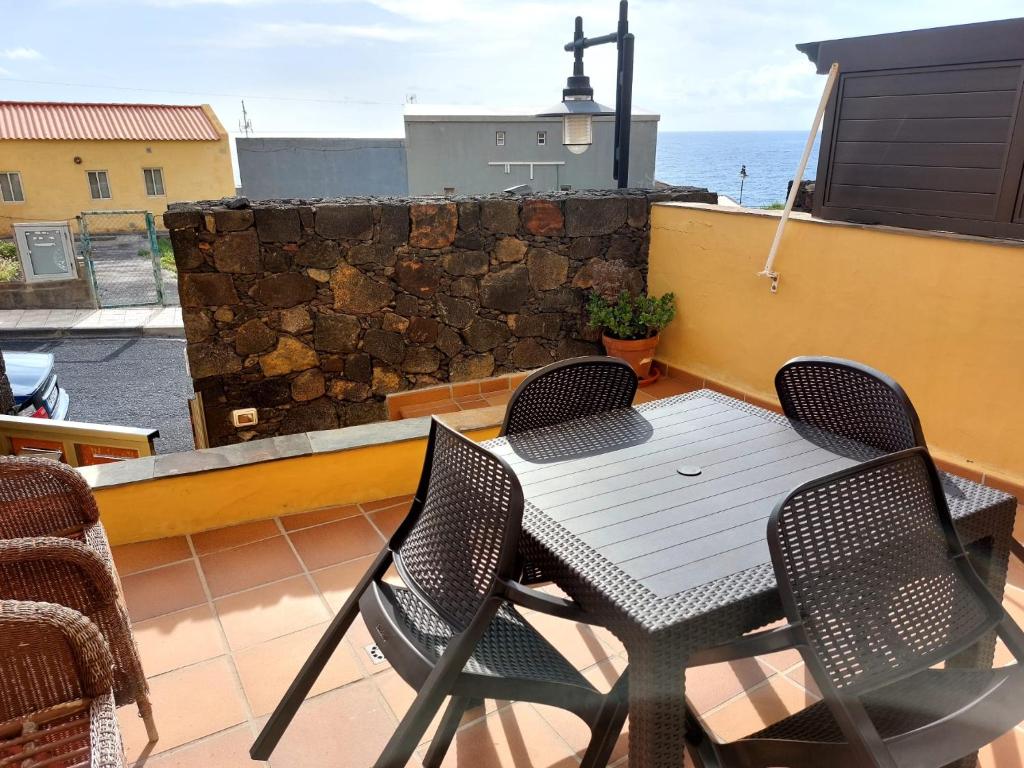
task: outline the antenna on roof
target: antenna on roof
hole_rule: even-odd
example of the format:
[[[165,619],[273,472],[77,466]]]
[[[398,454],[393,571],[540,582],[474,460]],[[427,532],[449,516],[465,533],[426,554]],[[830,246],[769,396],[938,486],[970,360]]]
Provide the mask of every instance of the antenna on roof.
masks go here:
[[[243,133],[246,138],[248,138],[250,133],[253,129],[251,121],[248,117],[244,100],[241,101],[242,109],[242,118],[239,122],[239,131]]]
[[[405,99],[405,103],[409,104],[413,104],[417,103],[417,96],[414,92],[406,95]]]

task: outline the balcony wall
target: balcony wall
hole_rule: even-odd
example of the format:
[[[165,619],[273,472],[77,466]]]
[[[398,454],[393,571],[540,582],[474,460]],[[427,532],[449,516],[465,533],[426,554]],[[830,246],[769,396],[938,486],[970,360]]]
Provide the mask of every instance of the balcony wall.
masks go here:
[[[249,202],[245,199],[178,205],[164,216],[175,252],[191,374],[203,403],[210,443],[216,446],[267,437],[362,424],[387,418],[385,396],[394,392],[536,368],[553,361],[598,351],[597,332],[588,328],[582,307],[587,289],[613,293],[645,287],[650,203],[662,200],[715,201],[716,195],[690,187],[653,191],[639,190],[469,198]],[[229,419],[232,409],[258,408],[259,424],[235,428]]]
[[[889,373],[903,385],[919,412],[932,453],[969,476],[1020,494],[1024,475],[1024,243],[815,220],[798,214],[789,222],[774,269],[781,275],[777,294],[770,293],[768,279],[756,275],[762,269],[778,223],[778,213],[672,203],[653,206],[648,287],[652,292],[676,291],[680,316],[664,333],[657,357],[666,363],[712,385],[776,404],[773,374],[787,359],[799,355],[831,355],[859,360]]]

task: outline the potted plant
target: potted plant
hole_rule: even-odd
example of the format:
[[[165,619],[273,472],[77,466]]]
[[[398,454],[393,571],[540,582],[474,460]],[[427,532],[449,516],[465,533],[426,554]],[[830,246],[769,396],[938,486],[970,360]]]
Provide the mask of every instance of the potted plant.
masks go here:
[[[652,375],[651,369],[661,330],[674,318],[676,310],[674,294],[670,292],[658,297],[646,295],[632,295],[624,289],[614,300],[608,300],[598,293],[591,293],[587,307],[591,327],[602,328],[602,340],[607,354],[623,359],[629,363],[636,373],[642,384],[648,384],[658,379],[657,369]]]

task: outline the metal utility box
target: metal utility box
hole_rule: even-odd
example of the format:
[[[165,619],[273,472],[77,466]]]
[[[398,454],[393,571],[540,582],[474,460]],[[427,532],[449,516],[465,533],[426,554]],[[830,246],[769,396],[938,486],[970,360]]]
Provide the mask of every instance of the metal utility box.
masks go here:
[[[65,222],[32,222],[13,224],[16,244],[26,282],[75,279],[77,271],[73,240],[71,236],[69,225]]]

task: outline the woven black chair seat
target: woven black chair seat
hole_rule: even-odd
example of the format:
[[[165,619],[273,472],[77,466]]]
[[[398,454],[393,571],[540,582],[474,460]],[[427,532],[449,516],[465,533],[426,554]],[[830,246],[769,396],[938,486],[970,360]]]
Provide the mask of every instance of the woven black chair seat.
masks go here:
[[[572,665],[517,612],[511,606],[504,606],[498,613],[464,667],[464,673],[490,677],[560,683],[596,690]],[[425,655],[434,660],[439,659],[454,633],[450,625],[408,589],[383,583],[378,588],[395,610],[396,618],[408,630],[407,636],[413,640]]]
[[[993,690],[1005,682],[1018,671],[1015,666],[988,670],[958,669],[925,670],[877,691],[864,695],[862,699],[865,709],[883,739],[891,738],[929,725],[963,709],[987,692]],[[820,702],[746,737],[747,740],[760,739],[775,739],[825,743],[845,743],[846,739],[825,703]]]

